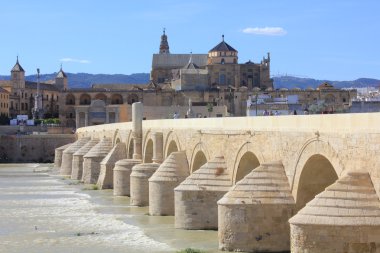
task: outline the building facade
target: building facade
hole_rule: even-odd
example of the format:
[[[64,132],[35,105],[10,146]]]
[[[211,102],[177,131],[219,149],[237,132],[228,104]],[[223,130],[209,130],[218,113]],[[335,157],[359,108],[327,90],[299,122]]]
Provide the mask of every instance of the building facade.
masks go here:
[[[8,117],[9,115],[9,92],[6,90],[0,87],[0,115],[3,116]]]
[[[245,116],[247,112],[247,103],[248,97],[255,98],[260,95],[265,95],[274,100],[280,100],[292,95],[297,95],[300,112],[314,105],[323,102],[329,105],[333,112],[346,110],[351,104],[351,100],[357,97],[356,90],[343,90],[337,89],[326,83],[315,89],[289,89],[274,90],[273,81],[270,77],[270,54],[259,63],[247,62],[242,64],[238,62],[238,51],[223,40],[206,54],[171,54],[167,36],[164,31],[162,36],[158,54],[153,54],[152,61],[151,79],[149,83],[141,85],[125,84],[93,84],[91,88],[70,89],[68,85],[68,77],[61,68],[53,81],[39,83],[44,118],[59,117],[61,124],[68,127],[78,127],[96,124],[119,122],[130,120],[130,106],[135,102],[143,102],[148,111],[145,115],[146,119],[157,119],[170,117],[165,111],[172,112],[181,111],[180,117],[184,117],[190,101],[193,108],[197,108],[196,116],[208,117],[225,116]],[[11,71],[11,77],[9,81],[0,81],[0,86],[9,93],[9,116],[13,118],[19,114],[26,114],[32,117],[32,110],[34,106],[38,83],[25,81],[25,72],[18,59]],[[253,100],[249,107],[256,105]]]
[[[54,82],[50,83],[41,83],[26,81],[25,78],[25,71],[19,62],[17,57],[16,63],[11,70],[11,76],[9,81],[1,81],[0,84],[2,88],[9,92],[9,117],[14,118],[18,115],[27,115],[32,119],[32,113],[35,103],[35,98],[37,94],[38,84],[40,88],[40,94],[42,98],[42,105],[45,118],[58,117],[59,115],[59,101],[61,93],[67,88],[67,77],[61,68],[56,77]]]

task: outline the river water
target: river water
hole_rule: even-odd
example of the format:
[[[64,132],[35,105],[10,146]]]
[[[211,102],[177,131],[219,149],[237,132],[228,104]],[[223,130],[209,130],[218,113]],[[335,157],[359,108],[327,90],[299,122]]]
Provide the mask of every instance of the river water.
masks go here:
[[[6,164],[0,166],[0,252],[57,253],[75,253],[126,252],[130,253],[159,252],[174,252],[190,247],[204,250],[206,252],[218,252],[218,246],[217,231],[191,231],[174,229],[174,217],[148,216],[148,207],[137,207],[129,206],[129,197],[116,197],[112,195],[112,190],[89,190],[84,185],[57,175],[50,169],[52,165],[27,164]]]

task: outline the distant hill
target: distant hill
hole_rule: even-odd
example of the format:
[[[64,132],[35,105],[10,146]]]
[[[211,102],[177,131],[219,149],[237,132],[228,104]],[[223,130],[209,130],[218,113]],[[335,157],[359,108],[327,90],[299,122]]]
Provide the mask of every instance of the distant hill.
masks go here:
[[[380,87],[380,80],[376,79],[365,78],[361,78],[351,81],[340,81],[320,80],[309,78],[301,78],[290,76],[280,76],[278,77],[273,77],[274,83],[275,88],[287,88],[289,89],[299,87],[297,88],[305,89],[310,87],[315,88],[324,82],[328,82],[337,88],[349,88],[354,87],[352,88],[373,87]]]
[[[92,84],[101,84],[105,83],[116,84],[144,84],[149,82],[149,73],[137,73],[129,75],[119,74],[95,74],[79,73],[75,74],[71,73],[67,73],[69,85],[70,88],[86,88],[91,87]],[[303,89],[309,88],[310,87],[315,88],[325,81],[328,82],[337,88],[348,88],[352,87],[356,88],[367,87],[380,87],[380,80],[377,79],[363,78],[351,81],[340,81],[320,80],[309,78],[302,78],[290,76],[277,76],[273,78],[275,88],[287,88],[289,89],[297,87]],[[41,81],[53,80],[57,73],[50,74],[45,74],[41,75]],[[25,76],[27,81],[36,81],[36,75]],[[0,76],[0,80],[9,80],[10,76]]]
[[[75,74],[71,73],[66,73],[68,77],[69,88],[86,88],[91,87],[92,84],[101,84],[105,83],[116,84],[122,83],[123,84],[144,84],[149,82],[149,73],[137,73],[129,75],[119,74],[95,74],[79,73]],[[44,74],[39,77],[42,82],[50,80],[54,80],[57,73],[50,74]],[[30,75],[25,77],[27,81],[36,81],[37,78],[36,75]],[[0,80],[9,80],[11,76],[0,76]]]

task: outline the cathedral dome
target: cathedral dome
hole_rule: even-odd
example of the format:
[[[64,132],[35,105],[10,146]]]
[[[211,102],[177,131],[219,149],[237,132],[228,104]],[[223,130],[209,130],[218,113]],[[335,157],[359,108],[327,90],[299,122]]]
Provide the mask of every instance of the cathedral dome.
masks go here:
[[[234,49],[234,48],[224,41],[224,35],[222,35],[222,42],[221,42],[209,51],[209,53],[214,52],[236,52],[238,51]]]

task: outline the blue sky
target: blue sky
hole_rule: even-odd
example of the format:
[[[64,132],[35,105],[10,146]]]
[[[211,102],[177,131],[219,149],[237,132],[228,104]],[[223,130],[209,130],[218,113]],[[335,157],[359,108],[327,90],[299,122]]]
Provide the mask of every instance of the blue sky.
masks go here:
[[[311,0],[307,1],[273,0],[242,0],[238,1],[210,0],[179,1],[169,0],[144,1],[118,0],[71,0],[59,1],[37,0],[19,0],[17,1],[2,1],[0,8],[1,17],[0,22],[1,31],[0,48],[0,74],[8,75],[18,55],[21,63],[28,74],[34,74],[36,67],[40,68],[42,73],[58,72],[61,62],[66,72],[108,73],[132,74],[150,71],[152,54],[157,53],[163,27],[166,27],[171,53],[205,53],[220,42],[223,33],[227,42],[239,51],[239,62],[253,61],[258,63],[267,52],[271,53],[271,75],[285,74],[313,78],[336,80],[351,80],[362,77],[376,78],[380,79],[380,21],[378,17],[380,10],[380,0]]]

